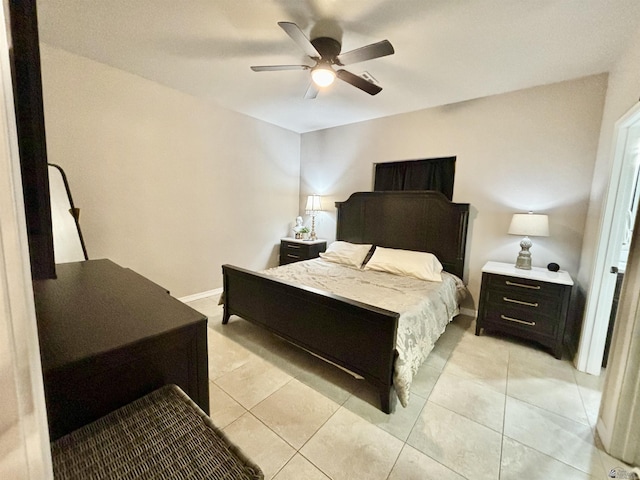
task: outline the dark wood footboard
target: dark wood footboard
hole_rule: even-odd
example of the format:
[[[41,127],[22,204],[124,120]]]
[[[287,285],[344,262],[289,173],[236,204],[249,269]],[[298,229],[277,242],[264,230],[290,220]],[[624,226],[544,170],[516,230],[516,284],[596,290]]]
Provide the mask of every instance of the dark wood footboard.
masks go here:
[[[227,323],[232,314],[262,326],[289,341],[361,376],[376,387],[380,395],[382,412],[390,413],[391,407],[390,403],[394,360],[397,354],[396,342],[399,314],[315,289],[289,283],[264,275],[230,265],[223,265],[224,299],[223,325]]]

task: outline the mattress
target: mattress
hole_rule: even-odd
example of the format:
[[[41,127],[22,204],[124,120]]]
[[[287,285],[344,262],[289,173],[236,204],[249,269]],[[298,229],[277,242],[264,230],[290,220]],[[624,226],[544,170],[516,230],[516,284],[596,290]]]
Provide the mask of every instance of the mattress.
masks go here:
[[[318,258],[269,269],[261,272],[278,279],[297,284],[315,288],[353,300],[400,313],[397,336],[397,347],[398,355],[394,367],[394,388],[403,407],[407,407],[412,379],[433,348],[436,341],[444,331],[446,326],[459,312],[459,304],[466,292],[466,288],[459,278],[446,272],[442,272],[442,282],[429,282],[412,277],[361,269],[331,262]]]

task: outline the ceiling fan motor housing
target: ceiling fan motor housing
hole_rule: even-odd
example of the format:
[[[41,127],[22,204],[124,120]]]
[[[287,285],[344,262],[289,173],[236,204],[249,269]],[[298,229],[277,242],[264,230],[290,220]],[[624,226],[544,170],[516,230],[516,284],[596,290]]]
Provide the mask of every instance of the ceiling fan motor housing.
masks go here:
[[[389,41],[385,40],[352,50],[341,55],[341,42],[332,37],[322,36],[309,40],[302,30],[293,22],[278,22],[279,25],[316,65],[312,67],[306,64],[296,65],[278,65],[252,66],[251,69],[258,72],[267,71],[292,70],[310,70],[313,81],[308,88],[304,98],[316,98],[318,91],[315,85],[322,86],[327,86],[337,78],[371,95],[377,94],[383,89],[370,81],[341,68],[334,70],[333,65],[341,67],[347,65],[390,55],[394,53],[393,47]]]
[[[323,60],[328,60],[332,63],[336,63],[335,58],[340,54],[341,48],[341,43],[336,40],[332,38],[326,37],[319,37],[312,40],[311,39],[311,43],[320,54]]]

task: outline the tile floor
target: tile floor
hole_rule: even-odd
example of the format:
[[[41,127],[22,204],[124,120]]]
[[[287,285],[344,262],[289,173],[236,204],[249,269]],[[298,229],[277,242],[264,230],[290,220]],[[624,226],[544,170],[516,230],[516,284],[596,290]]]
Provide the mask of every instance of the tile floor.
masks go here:
[[[386,415],[376,408],[377,394],[367,384],[235,316],[223,327],[217,298],[207,298],[188,303],[209,317],[209,362],[211,417],[263,470],[268,480],[340,480],[521,479],[604,480],[609,470],[624,464],[604,453],[594,430],[599,406],[603,378],[577,372],[568,360],[559,361],[546,352],[511,339],[473,335],[474,319],[460,315],[447,328],[413,382],[409,407],[396,406],[394,414]]]

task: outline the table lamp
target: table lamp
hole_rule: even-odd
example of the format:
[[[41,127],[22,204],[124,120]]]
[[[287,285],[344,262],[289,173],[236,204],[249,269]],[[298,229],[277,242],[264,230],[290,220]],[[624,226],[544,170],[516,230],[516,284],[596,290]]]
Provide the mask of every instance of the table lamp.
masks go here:
[[[312,219],[312,225],[309,240],[313,241],[317,240],[317,236],[315,230],[315,217],[318,212],[322,210],[321,201],[321,197],[315,194],[308,196],[305,211],[306,209],[306,214],[310,215]]]
[[[515,267],[520,269],[527,270],[531,270],[531,255],[529,251],[532,245],[532,243],[528,236],[549,236],[548,216],[543,214],[534,214],[531,212],[524,214],[514,214],[509,227],[508,233],[514,235],[525,235],[520,244],[521,250],[518,255]]]

